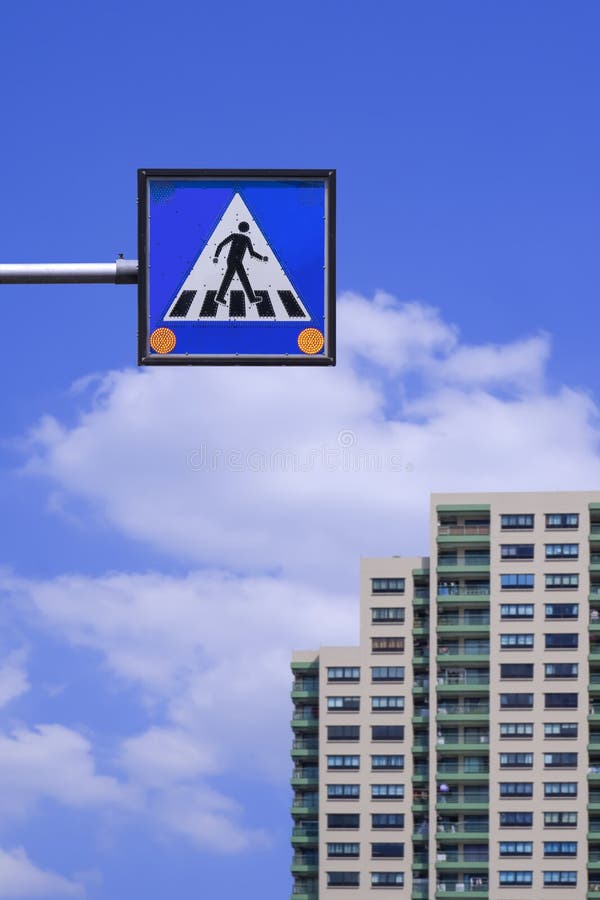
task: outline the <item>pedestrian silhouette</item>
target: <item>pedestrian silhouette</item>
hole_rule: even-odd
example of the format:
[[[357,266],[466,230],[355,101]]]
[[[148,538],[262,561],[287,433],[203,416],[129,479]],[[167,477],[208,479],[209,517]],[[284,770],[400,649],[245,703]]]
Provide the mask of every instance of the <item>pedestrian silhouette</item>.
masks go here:
[[[265,262],[269,259],[255,252],[250,239],[246,234],[249,229],[249,224],[243,221],[239,223],[238,228],[241,234],[233,232],[218,245],[213,259],[214,263],[218,262],[220,252],[227,243],[231,243],[227,260],[227,268],[215,299],[217,303],[226,304],[225,295],[235,275],[237,274],[247,296],[251,303],[259,303],[261,298],[255,296],[243,264],[243,259],[247,249],[251,256]]]

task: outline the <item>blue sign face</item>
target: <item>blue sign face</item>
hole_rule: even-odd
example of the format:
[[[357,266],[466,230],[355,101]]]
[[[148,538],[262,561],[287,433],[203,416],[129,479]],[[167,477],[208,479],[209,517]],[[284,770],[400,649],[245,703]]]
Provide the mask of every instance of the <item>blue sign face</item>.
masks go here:
[[[331,171],[233,171],[143,170],[139,171],[140,248],[139,364],[306,364],[331,365],[335,363],[335,173]]]

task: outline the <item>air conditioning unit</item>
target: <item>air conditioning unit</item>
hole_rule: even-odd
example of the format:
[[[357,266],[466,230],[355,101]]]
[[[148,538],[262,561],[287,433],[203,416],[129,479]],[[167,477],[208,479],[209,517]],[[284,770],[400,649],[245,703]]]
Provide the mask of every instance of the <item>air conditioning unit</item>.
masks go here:
[[[447,859],[447,854],[445,853],[438,853],[437,856],[437,861],[446,861]]]

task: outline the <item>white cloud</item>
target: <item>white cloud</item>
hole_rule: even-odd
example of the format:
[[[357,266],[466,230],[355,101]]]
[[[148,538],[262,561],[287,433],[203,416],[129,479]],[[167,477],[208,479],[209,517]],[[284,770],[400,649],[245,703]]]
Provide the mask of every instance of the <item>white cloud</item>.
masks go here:
[[[438,312],[419,303],[402,304],[383,294],[371,301],[348,294],[339,303],[340,365],[334,369],[213,368],[115,372],[104,377],[77,425],[68,428],[48,417],[34,430],[28,471],[43,475],[64,498],[84,499],[116,528],[189,562],[240,572],[278,572],[295,581],[352,589],[356,583],[356,562],[361,555],[418,554],[426,548],[428,497],[430,490],[587,488],[599,477],[597,407],[582,393],[564,388],[552,393],[544,387],[550,340],[542,335],[502,345],[461,345],[456,327],[443,321]]]
[[[9,900],[17,900],[17,898],[63,898],[79,898],[84,897],[85,893],[83,886],[60,875],[37,867],[28,857],[23,847],[10,850],[0,849],[0,897]]]
[[[2,799],[0,818],[9,818],[27,813],[42,799],[50,799],[73,808],[131,807],[135,799],[134,794],[115,779],[96,772],[89,741],[76,731],[56,724],[47,724],[32,728],[18,727],[7,733],[0,733],[0,791]]]
[[[10,702],[28,691],[30,687],[30,685],[24,663],[24,659],[25,655],[23,651],[12,651],[0,665],[0,707],[6,706]]]

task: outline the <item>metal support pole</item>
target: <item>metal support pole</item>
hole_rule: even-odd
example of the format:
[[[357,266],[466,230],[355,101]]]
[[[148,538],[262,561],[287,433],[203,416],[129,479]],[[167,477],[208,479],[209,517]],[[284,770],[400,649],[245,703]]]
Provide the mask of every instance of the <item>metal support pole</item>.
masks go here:
[[[136,284],[138,280],[138,260],[125,260],[120,255],[114,263],[98,263],[0,264],[0,284],[101,283],[130,284]]]

